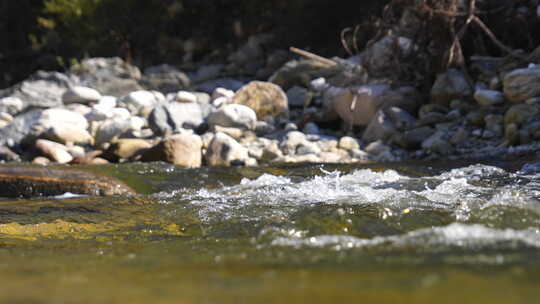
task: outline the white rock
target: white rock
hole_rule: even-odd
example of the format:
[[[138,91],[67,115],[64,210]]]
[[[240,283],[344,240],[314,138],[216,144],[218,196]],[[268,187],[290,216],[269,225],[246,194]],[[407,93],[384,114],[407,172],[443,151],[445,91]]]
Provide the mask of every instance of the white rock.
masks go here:
[[[140,90],[136,91],[130,93],[126,96],[121,99],[122,103],[134,114],[137,114],[141,112],[146,108],[151,108],[155,107],[159,103],[165,101],[165,97],[162,93],[155,91]]]
[[[250,130],[254,130],[256,125],[257,119],[255,111],[248,107],[244,105],[238,104],[230,104],[222,107],[208,116],[208,124],[211,126],[220,126],[227,127],[240,128]]]
[[[230,103],[230,100],[227,98],[222,96],[217,98],[212,101],[212,105],[217,108],[219,108]]]
[[[73,103],[81,103],[85,104],[99,101],[103,96],[96,90],[92,88],[81,86],[75,86],[68,89],[62,96],[62,100],[64,104]]]
[[[73,156],[69,153],[67,148],[63,145],[55,142],[43,139],[38,139],[36,142],[36,146],[41,152],[52,160],[58,163],[68,163],[73,160]]]
[[[474,98],[477,102],[477,103],[481,105],[486,106],[494,105],[503,103],[505,99],[503,93],[498,91],[493,90],[479,89],[481,90],[476,90],[474,94]]]
[[[338,147],[342,149],[348,150],[352,150],[359,149],[360,147],[360,145],[357,139],[349,136],[344,136],[339,140]]]
[[[3,97],[5,98],[0,98],[0,109],[13,115],[18,113],[22,110],[24,106],[23,102],[20,98],[16,97]]]
[[[227,100],[231,101],[233,98],[235,94],[235,92],[226,88],[218,87],[212,92],[211,99],[214,100],[217,98],[221,97],[225,97]]]
[[[57,123],[64,123],[71,124],[79,128],[83,129],[87,129],[89,125],[87,120],[82,114],[72,111],[66,109],[58,108],[52,108],[50,109],[44,110],[41,114],[38,124],[44,126],[42,127],[48,128]]]
[[[131,116],[131,114],[127,109],[118,107],[110,110],[111,116],[111,118],[122,120],[128,120]]]
[[[247,164],[249,157],[249,153],[248,149],[244,147],[231,137],[223,133],[217,132],[214,137],[210,143],[206,152],[206,159],[208,164],[212,166],[228,166],[238,164]]]
[[[178,102],[191,103],[197,103],[197,96],[194,94],[190,92],[186,91],[180,91],[176,93],[176,94],[174,101]]]

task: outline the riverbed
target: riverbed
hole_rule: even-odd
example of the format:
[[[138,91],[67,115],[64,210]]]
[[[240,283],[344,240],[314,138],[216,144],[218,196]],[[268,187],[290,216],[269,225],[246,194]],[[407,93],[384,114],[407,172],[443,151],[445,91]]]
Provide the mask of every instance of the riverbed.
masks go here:
[[[31,199],[0,199],[0,303],[327,303],[334,301],[395,303],[536,303],[540,292],[540,166],[533,160],[519,162],[374,164],[368,165],[310,165],[300,164],[264,167],[186,169],[163,163],[145,163],[78,167],[85,170],[117,177],[142,194],[135,197],[98,197],[73,194]]]

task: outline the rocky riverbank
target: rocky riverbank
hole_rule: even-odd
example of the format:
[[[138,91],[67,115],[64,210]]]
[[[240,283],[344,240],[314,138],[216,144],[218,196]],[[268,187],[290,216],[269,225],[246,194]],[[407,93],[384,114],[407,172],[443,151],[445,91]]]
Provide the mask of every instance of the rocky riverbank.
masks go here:
[[[540,49],[528,53],[518,50],[504,57],[473,56],[467,60],[468,66],[451,66],[441,73],[435,73],[428,87],[401,77],[408,66],[396,64],[396,58],[418,52],[418,45],[404,33],[416,22],[404,13],[401,31],[389,32],[356,56],[328,59],[300,51],[304,56],[299,57],[286,50],[268,50],[267,45],[273,38],[269,35],[256,35],[229,56],[226,62],[215,64],[159,65],[140,70],[118,58],[92,58],[81,61],[64,73],[39,71],[21,83],[0,92],[0,161],[28,161],[39,163],[100,163],[135,161],[163,161],[186,167],[243,165],[250,166],[268,163],[300,162],[333,163],[499,157],[512,157],[535,152],[540,146]],[[399,71],[401,79],[394,78]]]

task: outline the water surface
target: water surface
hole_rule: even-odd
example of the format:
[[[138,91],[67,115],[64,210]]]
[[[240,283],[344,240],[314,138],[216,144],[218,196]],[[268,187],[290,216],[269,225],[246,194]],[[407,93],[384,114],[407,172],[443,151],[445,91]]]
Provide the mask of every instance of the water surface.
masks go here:
[[[0,201],[0,303],[324,303],[341,300],[394,303],[537,303],[540,292],[540,165],[531,162],[525,165],[512,163],[480,164],[403,164],[362,166],[338,165],[296,165],[256,168],[219,168],[185,169],[165,164],[133,164],[83,168],[118,177],[142,193],[140,197],[54,197]]]

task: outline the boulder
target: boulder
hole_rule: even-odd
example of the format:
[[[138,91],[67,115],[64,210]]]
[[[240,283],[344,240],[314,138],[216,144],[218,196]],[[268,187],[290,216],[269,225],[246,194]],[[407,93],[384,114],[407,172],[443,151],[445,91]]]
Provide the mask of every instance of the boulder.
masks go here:
[[[166,94],[167,93],[176,92],[183,89],[187,88],[191,85],[191,81],[187,75],[176,68],[170,65],[166,64],[161,65],[149,67],[145,69],[140,81],[143,87],[149,90],[155,90]]]
[[[349,124],[365,126],[369,123],[378,111],[394,106],[405,110],[410,113],[415,113],[422,103],[422,101],[417,91],[411,87],[401,87],[394,89],[385,84],[372,84],[356,87],[352,89],[330,88],[324,96],[324,107],[327,114],[325,114],[329,119],[335,114]]]
[[[148,118],[148,123],[153,132],[158,136],[170,133],[180,132],[183,129],[190,129],[197,130],[201,128],[213,108],[209,105],[193,103],[181,103],[173,102],[171,103],[164,103],[157,106],[153,109]]]
[[[117,57],[111,58],[94,58],[86,59],[70,68],[70,73],[79,77],[81,85],[93,88],[105,95],[110,95],[118,97],[127,95],[130,92],[143,89],[139,84],[141,73],[139,69]]]
[[[138,91],[131,92],[124,97],[120,99],[120,104],[129,110],[134,115],[146,113],[150,113],[151,111],[156,105],[165,101],[165,97],[162,93],[155,91],[138,90]]]
[[[11,123],[4,127],[0,129],[0,146],[16,147],[20,145],[25,145],[34,141],[40,135],[43,130],[39,130],[35,131],[34,127],[38,122],[42,114],[43,110],[33,110],[27,112],[23,114],[17,115]]]
[[[57,72],[50,72],[38,71],[22,82],[4,91],[2,97],[12,97],[20,99],[23,103],[22,112],[28,108],[49,108],[62,106],[62,96],[69,87],[73,86],[76,80],[64,74]]]
[[[89,132],[85,129],[73,124],[65,123],[61,123],[59,124],[55,124],[45,131],[43,135],[44,137],[53,141],[59,142],[64,144],[68,143],[87,144],[93,144],[93,138]]]
[[[286,63],[269,78],[269,81],[279,86],[285,90],[297,86],[309,87],[311,80],[320,77],[328,78],[334,76],[343,70],[339,65],[330,65],[316,60],[304,59],[302,60],[292,60]]]
[[[3,97],[5,98],[0,98],[0,112],[3,112],[8,113],[12,115],[16,115],[22,111],[24,106],[23,102],[20,98],[16,97]]]
[[[158,144],[144,152],[141,157],[141,161],[163,161],[184,167],[197,168],[201,166],[202,162],[202,149],[203,143],[200,136],[193,134],[183,133],[185,134],[176,134],[165,138]]]
[[[240,104],[228,104],[211,113],[208,117],[208,123],[210,127],[217,126],[237,128],[248,130],[254,130],[257,122],[257,117],[255,111],[248,107],[244,105]]]
[[[139,156],[145,151],[154,146],[150,141],[142,139],[130,138],[120,138],[113,142],[104,154],[103,157],[108,160],[113,162],[117,162],[122,159],[126,160],[130,159],[131,160],[135,159]]]
[[[43,139],[38,139],[35,144],[36,148],[42,153],[50,159],[55,162],[63,164],[68,163],[73,160],[72,156],[68,151],[67,147],[61,144],[51,141]]]
[[[379,110],[371,120],[362,135],[362,140],[369,142],[380,140],[385,141],[391,137],[398,132],[394,124],[391,120],[389,116],[385,114],[384,110]]]
[[[527,99],[540,96],[540,86],[537,85],[540,83],[540,67],[536,66],[532,68],[516,69],[505,75],[503,79],[503,91],[507,99],[513,102],[523,102]]]
[[[338,147],[345,150],[351,150],[360,149],[360,145],[357,139],[349,136],[343,136],[345,137],[341,137],[338,144]]]
[[[452,152],[452,146],[449,142],[449,138],[446,132],[441,131],[437,131],[429,137],[424,140],[421,145],[423,149],[438,153],[439,154],[444,155],[448,154]]]
[[[112,118],[101,122],[95,134],[95,145],[99,147],[104,144],[112,141],[117,138],[123,133],[130,129],[130,124],[128,120],[116,119]]]
[[[233,103],[242,104],[249,107],[254,110],[258,117],[262,119],[267,116],[282,117],[288,117],[288,103],[287,96],[280,87],[270,82],[252,81],[237,91],[233,98]]]
[[[464,74],[460,71],[456,69],[450,69],[444,73],[438,74],[435,82],[432,88],[431,93],[431,102],[434,103],[447,106],[453,99],[466,98],[470,97],[473,93],[473,89],[471,85],[467,80]]]
[[[62,96],[62,100],[64,104],[74,103],[89,104],[87,103],[98,102],[102,98],[101,94],[96,90],[92,88],[81,86],[73,86],[68,89]]]
[[[535,105],[532,105],[524,103],[522,104],[518,104],[514,105],[507,110],[504,116],[504,122],[505,126],[512,124],[516,124],[518,127],[534,117],[537,116],[540,111],[539,107]]]
[[[248,149],[244,147],[231,137],[223,133],[219,132],[215,134],[215,135],[209,145],[205,156],[207,164],[211,166],[222,166],[239,165],[246,164],[249,158]]]

